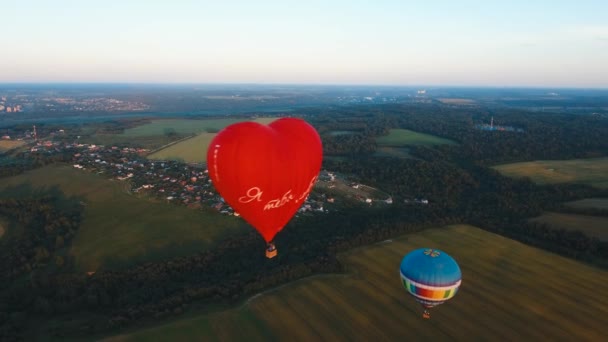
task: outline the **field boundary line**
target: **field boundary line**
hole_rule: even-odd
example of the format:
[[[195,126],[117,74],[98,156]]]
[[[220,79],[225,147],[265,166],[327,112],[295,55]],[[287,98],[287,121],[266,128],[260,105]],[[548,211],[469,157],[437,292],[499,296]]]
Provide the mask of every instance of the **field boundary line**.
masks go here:
[[[190,136],[188,136],[183,138],[172,142],[162,146],[156,149],[149,152],[148,155],[150,155],[160,151],[169,147],[173,145],[193,138],[199,135],[200,134],[194,134]]]

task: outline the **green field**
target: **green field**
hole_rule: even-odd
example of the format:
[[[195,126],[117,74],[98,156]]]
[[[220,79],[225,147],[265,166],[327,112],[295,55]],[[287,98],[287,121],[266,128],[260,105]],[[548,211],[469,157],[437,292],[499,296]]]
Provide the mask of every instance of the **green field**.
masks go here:
[[[344,275],[327,275],[308,278],[253,297],[240,307],[220,312],[185,318],[156,327],[114,337],[111,341],[170,341],[185,340],[226,341],[238,340],[255,341],[342,341],[346,340],[377,341],[437,340],[486,341],[498,340],[511,341],[576,341],[585,340],[602,341],[605,337],[608,307],[608,297],[601,292],[608,280],[608,272],[522,244],[471,226],[460,225],[428,230],[417,234],[403,236],[393,241],[355,250],[341,257],[350,271]],[[463,274],[463,283],[458,293],[450,302],[433,309],[431,320],[424,320],[421,316],[422,309],[405,291],[399,279],[399,264],[405,253],[422,246],[441,249],[451,254],[460,264]]]
[[[492,167],[505,175],[511,177],[529,177],[533,181],[539,184],[566,183],[580,183],[603,188],[608,188],[608,157],[602,158],[577,159],[569,160],[554,160],[525,162],[499,165]]]
[[[572,230],[579,230],[589,236],[598,238],[603,241],[608,241],[608,217],[584,215],[547,212],[538,217],[532,219],[530,221],[547,223],[552,227],[561,229]]]
[[[154,120],[150,123],[140,126],[128,129],[123,134],[124,136],[133,137],[165,135],[167,132],[172,131],[178,134],[183,135],[197,134],[204,132],[212,132],[220,130],[231,124],[244,121],[254,121],[263,124],[267,124],[275,120],[277,118],[257,118],[253,120],[232,118],[223,118],[221,119],[203,119],[199,120],[187,119],[172,119]]]
[[[409,149],[401,147],[400,147],[379,146],[374,154],[374,156],[382,157],[405,158],[412,158],[412,157],[409,152]]]
[[[119,145],[134,147],[140,147],[152,150],[171,143],[172,139],[174,140],[180,137],[170,137],[166,135],[142,136],[131,136],[120,134],[94,134],[94,135],[80,139],[79,142],[106,146]]]
[[[575,208],[589,208],[604,209],[608,209],[608,198],[587,198],[589,199],[584,199],[576,201],[566,203],[566,205]]]
[[[58,186],[66,195],[82,197],[85,204],[84,220],[71,246],[70,254],[74,256],[78,269],[82,271],[94,271],[100,268],[122,267],[141,262],[161,259],[172,256],[187,255],[209,247],[219,240],[231,234],[240,234],[247,229],[239,219],[168,204],[155,202],[134,197],[128,193],[123,182],[105,179],[100,176],[66,166],[49,166],[17,176],[3,179],[0,188],[22,184],[29,184],[35,188]]]
[[[25,142],[24,141],[12,140],[0,140],[0,152],[7,151],[17,147],[19,147],[25,144]]]
[[[215,137],[216,133],[202,133],[196,136],[179,142],[148,155],[146,158],[160,160],[182,160],[189,163],[201,163],[206,162],[206,157],[207,149],[211,141]]]
[[[438,98],[437,100],[443,103],[453,105],[471,105],[476,104],[476,101],[472,100],[473,99],[459,98]]]
[[[358,131],[340,130],[334,130],[336,131],[331,131],[330,130],[329,135],[334,136],[345,135],[356,134],[357,132]]]
[[[236,119],[224,118],[222,119],[161,119],[153,120],[149,123],[132,128],[126,129],[122,134],[95,134],[83,137],[79,142],[103,145],[119,145],[140,146],[152,150],[160,148],[182,137],[186,137],[207,132],[215,132],[233,123],[245,121],[247,119]],[[277,118],[257,118],[252,120],[253,121],[266,124]],[[169,136],[174,133],[178,136]]]
[[[405,129],[391,129],[387,136],[378,137],[376,140],[379,146],[387,146],[398,147],[410,145],[427,145],[431,146],[434,145],[449,144],[451,145],[456,144],[454,141],[427,134],[417,132]]]
[[[149,124],[132,129],[135,130],[141,128],[145,132],[155,132],[159,130],[163,127],[173,127],[180,133],[191,133],[200,132],[195,137],[172,144],[153,153],[147,156],[150,159],[165,160],[182,160],[186,162],[203,163],[206,161],[206,157],[207,149],[211,140],[215,137],[216,133],[205,133],[206,130],[216,131],[221,129],[230,124],[245,121],[241,119],[211,119],[207,120],[156,120]],[[264,124],[268,124],[277,118],[259,118],[252,121]],[[140,134],[136,132],[131,132],[127,134]]]

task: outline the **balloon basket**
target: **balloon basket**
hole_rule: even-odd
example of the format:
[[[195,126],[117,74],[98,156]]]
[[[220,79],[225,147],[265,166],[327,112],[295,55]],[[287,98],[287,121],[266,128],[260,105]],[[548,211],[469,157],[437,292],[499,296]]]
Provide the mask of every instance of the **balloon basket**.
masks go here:
[[[430,317],[430,311],[429,313],[426,309],[421,316],[425,319],[430,319],[431,315]]]
[[[277,250],[275,249],[271,251],[267,250],[266,251],[266,257],[270,259],[276,257],[277,255]]]
[[[266,250],[266,257],[269,259],[273,258],[277,256],[277,250],[274,244],[270,243],[269,244]]]

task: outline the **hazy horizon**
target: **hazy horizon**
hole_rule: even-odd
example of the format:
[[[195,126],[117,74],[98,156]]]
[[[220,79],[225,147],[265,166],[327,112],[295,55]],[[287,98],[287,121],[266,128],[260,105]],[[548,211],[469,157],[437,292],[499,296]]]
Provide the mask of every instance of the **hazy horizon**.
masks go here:
[[[257,2],[233,1],[229,2],[181,1],[169,4],[150,3],[145,1],[93,1],[89,2],[24,0],[3,2],[0,29],[4,34],[4,53],[0,54],[0,83],[224,84],[461,87],[549,88],[608,88],[608,25],[605,20],[608,4],[604,1],[554,2],[545,0],[532,2],[464,1],[459,2],[379,1],[373,3],[344,1],[324,2],[269,1]]]

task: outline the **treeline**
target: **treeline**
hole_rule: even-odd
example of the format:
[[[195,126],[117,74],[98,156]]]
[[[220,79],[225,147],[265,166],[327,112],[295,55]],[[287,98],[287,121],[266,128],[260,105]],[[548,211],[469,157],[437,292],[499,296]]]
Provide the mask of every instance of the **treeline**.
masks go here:
[[[367,154],[371,154],[375,152],[377,148],[374,136],[356,133],[351,134],[329,135],[323,136],[323,151],[325,155],[345,155],[353,157],[358,155]]]
[[[21,153],[13,156],[13,155],[0,154],[0,178],[18,175],[26,171],[42,167],[48,165],[58,163],[70,162],[72,158],[71,154],[69,152],[57,153],[48,153],[44,151],[39,152],[34,152],[25,154]]]
[[[11,241],[5,243],[0,250],[0,281],[9,282],[22,274],[26,274],[37,268],[44,267],[51,263],[60,268],[66,263],[65,256],[56,255],[56,252],[68,246],[75,235],[80,224],[82,208],[77,200],[63,198],[52,195],[44,195],[43,197],[22,199],[10,198],[0,198],[0,215],[9,219],[13,228],[19,232],[6,237]]]
[[[401,106],[387,106],[386,111],[400,116],[399,123],[400,127],[437,135],[459,141],[459,146],[441,146],[462,158],[486,164],[537,159],[565,159],[601,156],[608,154],[608,141],[602,137],[608,136],[608,120],[597,116],[548,113],[532,113],[527,111],[510,109],[460,109],[437,106],[431,107],[428,112],[421,116],[421,107]],[[495,125],[511,126],[523,129],[523,132],[494,131],[479,131],[475,126],[482,123],[488,124],[493,116]]]
[[[457,141],[459,146],[438,146],[437,149],[444,150],[457,157],[487,165],[508,162],[542,159],[566,159],[605,156],[608,152],[608,119],[599,116],[552,113],[533,113],[528,111],[504,108],[494,109],[475,107],[461,108],[436,104],[389,104],[385,105],[339,108],[331,110],[323,109],[309,109],[304,111],[314,125],[322,134],[323,139],[331,142],[334,137],[327,137],[324,132],[353,129],[360,135],[368,136],[369,145],[373,144],[374,138],[388,133],[391,128],[402,128],[440,136]],[[476,125],[484,123],[489,124],[493,116],[495,125],[511,126],[521,128],[524,132],[494,131],[477,130]],[[367,149],[359,145],[366,140],[359,138],[350,146],[343,146],[340,154],[349,154],[343,150],[349,149],[353,152]],[[334,154],[333,150],[328,150],[328,154]],[[367,150],[374,150],[370,145]]]
[[[562,203],[573,199],[597,196],[605,191],[582,185],[551,185],[539,186],[526,179],[512,179],[501,175],[493,169],[466,163],[459,164],[442,162],[442,159],[432,161],[433,155],[427,154],[427,161],[420,160],[385,158],[374,158],[354,160],[327,161],[325,166],[334,170],[358,175],[363,182],[387,189],[393,189],[394,200],[401,206],[404,199],[425,198],[429,200],[428,211],[445,215],[458,221],[470,223],[480,227],[566,256],[591,262],[604,267],[608,266],[608,243],[587,236],[580,231],[576,232],[555,229],[550,232],[550,226],[527,222],[529,218],[536,216],[547,210],[559,210],[563,208]],[[427,206],[410,204],[410,207],[424,208]]]
[[[24,158],[16,158],[8,155],[0,154],[0,177],[7,177],[17,175],[22,173],[28,170],[33,169],[37,167],[33,160],[28,159]]]
[[[608,217],[608,209],[597,208],[593,207],[574,207],[563,205],[556,209],[556,211],[564,213],[583,215],[597,216],[601,216]]]
[[[24,283],[6,288],[3,293],[4,309],[0,317],[6,318],[1,337],[6,340],[20,335],[26,321],[60,314],[74,314],[85,311],[108,317],[104,320],[94,319],[76,329],[72,326],[64,328],[58,327],[48,333],[56,337],[93,334],[124,326],[138,320],[159,318],[182,313],[192,301],[232,302],[262,290],[313,274],[342,271],[342,265],[336,260],[336,252],[380,241],[400,234],[419,231],[425,227],[457,223],[458,219],[451,219],[433,209],[423,210],[412,208],[392,208],[368,212],[354,209],[331,215],[305,217],[290,224],[279,236],[276,241],[279,252],[278,258],[269,260],[264,257],[264,242],[253,230],[248,234],[225,241],[212,250],[193,256],[146,264],[123,271],[100,271],[90,276],[72,273],[35,273]]]
[[[375,137],[388,134],[391,127],[395,127],[395,120],[386,117],[374,107],[370,107],[368,112],[363,112],[347,111],[343,113],[347,117],[339,116],[333,117],[332,115],[318,116],[313,116],[311,120],[315,125],[322,138],[323,144],[323,151],[325,155],[344,155],[352,157],[374,153],[377,148]]]

